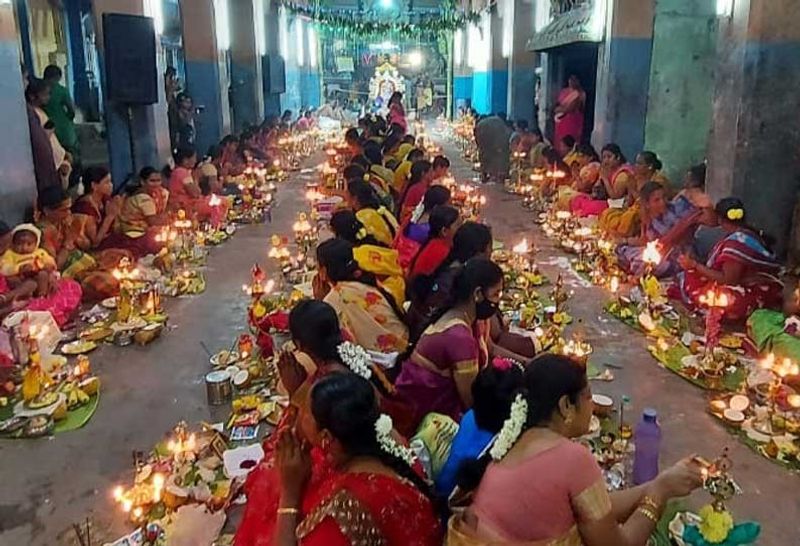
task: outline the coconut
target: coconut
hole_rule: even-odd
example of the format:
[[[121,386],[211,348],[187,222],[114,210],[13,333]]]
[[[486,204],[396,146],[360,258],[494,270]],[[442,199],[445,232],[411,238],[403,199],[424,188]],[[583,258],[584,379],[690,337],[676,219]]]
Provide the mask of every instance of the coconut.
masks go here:
[[[233,383],[236,388],[239,389],[245,388],[249,382],[250,376],[247,370],[241,370],[233,375]]]
[[[750,405],[750,400],[745,395],[738,394],[731,397],[729,404],[730,409],[741,412],[744,412]]]
[[[724,418],[729,422],[733,424],[740,424],[744,421],[745,417],[742,411],[731,409],[726,409],[723,414]]]

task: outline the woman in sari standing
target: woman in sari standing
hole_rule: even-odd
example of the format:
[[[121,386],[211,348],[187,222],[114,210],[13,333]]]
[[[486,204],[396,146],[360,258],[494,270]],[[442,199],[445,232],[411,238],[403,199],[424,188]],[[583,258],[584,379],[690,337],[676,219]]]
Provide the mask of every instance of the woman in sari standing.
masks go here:
[[[281,494],[273,543],[277,546],[351,546],[384,544],[388,546],[438,546],[442,539],[439,523],[430,498],[429,488],[412,468],[416,460],[411,450],[398,443],[391,435],[391,419],[379,412],[374,392],[367,381],[352,374],[336,374],[322,380],[314,386],[311,395],[311,412],[314,420],[304,427],[304,435],[309,438],[312,446],[323,451],[330,462],[330,474],[316,483],[308,481],[313,468],[308,450],[291,431],[284,432],[278,442],[277,464],[281,477]]]
[[[162,227],[170,222],[166,211],[169,193],[163,186],[161,173],[152,167],[145,167],[139,172],[139,181],[128,189],[129,194],[125,199],[118,215],[114,233],[108,236],[104,241],[101,248],[118,248],[130,251],[137,259],[148,254],[157,254],[165,245],[165,241],[158,241],[158,235]]]
[[[403,94],[396,90],[391,96],[388,103],[389,113],[388,111],[387,121],[389,125],[397,125],[401,128],[403,133],[407,132],[407,124],[405,111],[403,105]]]
[[[476,321],[489,319],[496,314],[503,286],[503,274],[500,267],[485,258],[473,258],[460,269],[454,280],[449,300],[433,317],[417,341],[412,343],[395,384],[399,396],[413,405],[417,422],[421,422],[426,415],[433,412],[445,415],[458,422],[463,414],[472,404],[471,387],[481,365],[486,365],[486,352],[481,350],[481,341],[476,332]]]
[[[695,207],[682,195],[668,202],[665,196],[665,191],[660,183],[651,181],[643,186],[640,193],[642,218],[640,236],[623,238],[621,243],[616,247],[616,253],[620,266],[633,275],[641,275],[645,269],[643,253],[648,242],[657,241],[662,260],[655,267],[653,273],[658,277],[668,277],[677,273],[678,268],[677,258],[691,244],[691,238],[701,218],[702,210]]]
[[[639,197],[641,189],[645,183],[652,181],[657,182],[668,192],[670,186],[669,181],[661,171],[663,164],[654,152],[644,151],[637,154],[634,169],[634,183],[626,197],[623,207],[616,207],[607,209],[600,214],[598,224],[601,229],[613,238],[634,236],[640,229],[640,208]]]
[[[729,303],[725,309],[725,318],[735,321],[744,320],[755,310],[761,308],[779,309],[783,300],[783,285],[778,277],[781,267],[774,255],[768,248],[763,237],[746,223],[746,213],[743,202],[732,196],[719,201],[715,207],[716,217],[725,234],[712,250],[705,264],[701,264],[686,254],[680,256],[679,261],[684,270],[679,276],[680,294],[685,303],[693,307],[701,305],[700,298],[717,286],[723,288]]]
[[[342,239],[331,239],[320,244],[317,248],[318,273],[314,282],[314,294],[317,299],[322,299],[336,310],[343,328],[358,344],[370,350],[388,353],[405,351],[408,343],[408,329],[404,322],[404,314],[399,303],[386,290],[379,286],[374,276],[360,269],[354,257],[352,244]]]
[[[686,496],[703,484],[702,467],[692,459],[686,459],[658,475],[653,481],[630,489],[609,494],[602,472],[591,452],[583,445],[572,440],[588,433],[593,407],[591,390],[587,381],[585,367],[565,356],[543,355],[529,364],[523,375],[523,387],[511,405],[510,416],[488,453],[462,468],[458,484],[464,491],[474,491],[473,503],[466,511],[453,517],[450,521],[447,546],[467,546],[513,544],[536,546],[568,545],[603,546],[645,546],[656,527],[668,501],[673,498]]]
[[[581,142],[583,134],[584,122],[584,111],[586,103],[586,95],[577,76],[571,75],[568,79],[567,86],[560,91],[557,99],[557,103],[555,107],[555,142],[558,143],[562,141],[565,136],[571,136],[575,142]]]

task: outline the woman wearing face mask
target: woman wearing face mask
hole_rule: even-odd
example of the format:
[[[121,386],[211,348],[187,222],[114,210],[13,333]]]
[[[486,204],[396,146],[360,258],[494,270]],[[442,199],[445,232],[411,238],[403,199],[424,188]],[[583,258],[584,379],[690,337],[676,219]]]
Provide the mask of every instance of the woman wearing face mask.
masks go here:
[[[476,321],[489,319],[496,314],[503,285],[503,272],[497,265],[485,258],[476,258],[467,262],[455,278],[448,303],[436,313],[417,341],[409,346],[406,359],[395,384],[399,397],[409,402],[414,408],[416,418],[420,421],[429,413],[434,412],[446,415],[458,421],[465,410],[472,406],[471,387],[481,365],[482,353],[476,331]]]
[[[664,471],[653,480],[637,487],[609,494],[600,468],[589,450],[573,439],[588,433],[593,405],[585,367],[565,356],[544,354],[529,365],[523,375],[522,387],[511,405],[510,415],[487,454],[462,466],[458,481],[462,491],[474,491],[472,504],[466,511],[451,519],[447,542],[448,546],[474,546],[492,544],[615,546],[646,546],[669,499],[688,495],[703,484],[702,467],[692,459],[687,459]]]

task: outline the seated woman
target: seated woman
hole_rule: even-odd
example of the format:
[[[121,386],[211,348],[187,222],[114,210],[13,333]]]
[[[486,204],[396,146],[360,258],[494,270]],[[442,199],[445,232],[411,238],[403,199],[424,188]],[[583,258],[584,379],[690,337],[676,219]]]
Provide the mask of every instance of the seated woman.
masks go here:
[[[344,209],[336,212],[331,217],[330,226],[335,236],[349,242],[353,245],[353,255],[360,269],[375,276],[379,285],[392,295],[399,306],[405,301],[405,282],[397,251],[380,244],[373,236],[369,235],[366,229],[351,209]]]
[[[665,199],[665,191],[659,182],[646,182],[640,192],[641,212],[643,216],[640,235],[636,237],[623,238],[616,250],[619,265],[630,274],[640,276],[645,270],[643,253],[648,242],[657,241],[662,258],[660,263],[656,266],[653,272],[657,277],[669,277],[678,272],[677,257],[691,245],[691,237],[699,222],[702,211],[696,208],[682,195],[669,202]]]
[[[379,412],[373,390],[367,381],[352,374],[336,374],[317,382],[311,393],[311,418],[303,426],[305,436],[311,439],[311,445],[326,452],[330,471],[319,481],[306,483],[312,471],[311,455],[292,431],[285,431],[278,440],[277,467],[280,475],[281,491],[272,543],[276,546],[318,546],[368,544],[385,544],[389,546],[439,546],[442,540],[439,522],[432,503],[428,486],[412,469],[415,459],[412,451],[400,445],[391,435],[391,419]]]
[[[609,207],[608,200],[618,200],[626,197],[633,186],[634,174],[632,167],[626,163],[626,159],[618,145],[611,143],[602,148],[600,179],[593,189],[591,196],[585,195],[576,196],[571,203],[572,213],[580,217],[597,216]]]
[[[5,223],[0,222],[0,252],[3,269],[0,273],[0,319],[15,310],[49,311],[58,325],[62,326],[73,318],[80,304],[82,292],[79,284],[73,280],[53,277],[49,269],[45,268],[38,272],[35,277],[24,274],[18,275],[20,267],[25,261],[24,257],[31,255],[26,248],[21,248],[21,237],[14,237],[20,233],[29,233],[38,240],[40,236],[38,228],[29,224],[18,225],[13,232]],[[44,262],[52,262],[54,258],[39,248],[31,254]],[[9,251],[13,252],[17,266],[12,269],[6,269],[6,263]],[[47,290],[43,292],[40,280],[47,281]],[[55,266],[53,261],[53,271]]]
[[[418,423],[429,413],[440,413],[458,421],[466,410],[472,406],[471,388],[480,366],[486,363],[481,357],[480,341],[476,332],[476,321],[489,319],[496,314],[503,285],[503,272],[498,266],[486,258],[473,258],[464,265],[455,277],[448,302],[434,315],[418,340],[411,343],[395,385],[400,398],[407,401],[413,406]]]
[[[197,208],[199,221],[208,223],[212,228],[217,229],[224,224],[228,214],[229,206],[229,202],[227,198],[220,197],[223,193],[223,188],[219,178],[217,169],[212,163],[204,163],[198,166],[197,171],[198,185],[200,188],[202,196],[198,202]]]
[[[42,247],[55,259],[56,265],[64,278],[73,279],[80,283],[85,301],[93,302],[117,295],[119,291],[119,282],[111,273],[123,258],[134,259],[131,253],[120,249],[110,249],[88,253],[91,244],[80,223],[76,222],[71,213],[71,200],[64,190],[59,187],[51,187],[40,191],[38,201],[42,215],[38,225],[42,232]]]
[[[511,404],[510,417],[487,454],[465,467],[459,477],[459,485],[463,491],[474,491],[473,501],[465,513],[454,516],[450,522],[447,541],[450,546],[473,546],[491,544],[569,545],[602,546],[646,546],[670,498],[686,496],[703,484],[702,467],[691,459],[687,459],[666,470],[651,482],[620,492],[608,493],[602,472],[591,452],[583,445],[572,440],[588,432],[593,407],[591,391],[587,380],[585,367],[565,356],[543,354],[529,365],[523,375],[523,389]]]
[[[562,186],[558,188],[558,195],[555,202],[556,210],[571,211],[571,201],[577,196],[583,194],[590,195],[592,191],[599,179],[600,171],[601,166],[599,162],[590,162],[583,166],[575,174],[575,167],[572,168],[574,174],[572,184],[568,186]]]
[[[126,189],[128,194],[124,200],[115,225],[115,231],[111,234],[101,243],[100,248],[118,248],[130,251],[137,259],[146,255],[159,253],[164,246],[165,242],[157,240],[162,226],[168,225],[169,218],[166,212],[169,193],[162,185],[162,174],[153,167],[144,167],[139,174],[138,180]]]
[[[478,458],[502,428],[503,424],[509,417],[511,404],[515,395],[521,387],[523,368],[506,359],[495,358],[491,364],[479,372],[472,386],[473,407],[464,414],[451,445],[448,458],[439,474],[435,479],[435,493],[441,498],[448,498],[455,488],[458,472],[463,462]]]
[[[107,237],[111,232],[122,205],[122,197],[112,197],[113,185],[109,171],[103,167],[90,167],[85,170],[82,178],[86,193],[73,204],[72,212],[78,222],[84,222],[84,230],[91,244],[91,248],[113,248],[104,243]]]
[[[461,224],[459,211],[454,207],[447,205],[442,205],[434,208],[431,212],[429,218],[429,237],[416,254],[409,267],[409,278],[413,278],[419,275],[432,275],[446,259],[452,249],[454,236]]]
[[[317,248],[318,271],[314,284],[314,291],[316,299],[322,299],[336,310],[343,328],[349,333],[353,340],[367,349],[387,353],[404,351],[408,343],[408,330],[403,320],[404,315],[399,305],[389,293],[378,285],[374,276],[361,270],[354,258],[352,244],[342,239],[331,239],[320,244]]]
[[[188,217],[194,217],[202,192],[193,175],[193,171],[197,163],[197,154],[193,148],[178,148],[174,154],[175,167],[170,174],[168,187],[169,191],[169,208],[174,211],[184,210]]]
[[[404,223],[412,216],[413,212],[417,206],[422,200],[427,190],[431,183],[432,164],[428,161],[424,160],[420,160],[412,164],[408,181],[400,196],[397,206],[397,216],[401,224]]]
[[[705,265],[701,264],[685,254],[680,257],[680,264],[684,270],[678,277],[681,297],[686,304],[693,307],[700,306],[700,297],[716,286],[724,286],[728,299],[728,305],[725,309],[725,317],[731,321],[745,320],[756,308],[780,308],[783,286],[777,276],[781,268],[774,255],[768,248],[762,236],[747,224],[744,204],[737,198],[729,197],[719,201],[715,208],[717,221],[725,233],[723,239],[713,248]]]
[[[398,229],[397,220],[379,201],[374,189],[366,182],[362,180],[349,180],[348,185],[348,200],[350,205],[356,212],[356,216],[367,230],[368,234],[373,236],[377,241],[386,246],[391,246]]]
[[[427,243],[431,231],[430,220],[431,212],[437,207],[449,204],[451,197],[450,189],[440,185],[435,185],[428,188],[422,201],[417,207],[407,222],[401,226],[393,245],[399,252],[401,265],[406,271],[422,246]]]
[[[382,184],[377,179],[377,175],[368,173],[366,163],[355,162],[346,166],[342,171],[342,175],[344,179],[348,183],[355,180],[367,182],[375,192],[379,205],[393,209],[394,205],[393,192],[384,190]],[[346,199],[348,197],[347,193],[340,190],[332,190],[331,193],[343,195]]]
[[[795,362],[800,361],[800,284],[797,279],[785,283],[783,294],[783,305],[782,312],[770,309],[756,309],[747,320],[747,328],[749,336],[760,354],[772,353],[779,361],[787,357]]]
[[[600,214],[598,221],[599,228],[613,238],[630,237],[640,232],[640,210],[639,195],[644,184],[651,181],[658,182],[668,195],[670,185],[669,181],[661,172],[663,164],[654,152],[644,151],[636,155],[634,184],[630,189],[623,206],[608,208]]]
[[[404,160],[399,163],[394,172],[393,191],[398,197],[402,195],[408,182],[412,165],[416,162],[424,159],[424,151],[418,148],[412,148],[408,153]]]

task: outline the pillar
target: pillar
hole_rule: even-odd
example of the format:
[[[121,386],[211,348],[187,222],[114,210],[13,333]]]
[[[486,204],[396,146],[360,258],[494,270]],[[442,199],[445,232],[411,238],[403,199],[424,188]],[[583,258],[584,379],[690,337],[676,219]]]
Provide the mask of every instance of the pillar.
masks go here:
[[[657,153],[664,164],[667,175],[677,185],[688,167],[703,161],[706,156],[711,121],[714,90],[714,66],[716,62],[716,0],[659,0],[656,4],[653,37],[653,45],[644,147]]]
[[[233,111],[233,125],[236,132],[241,132],[246,125],[258,124],[263,120],[264,106],[261,56],[259,52],[256,37],[256,28],[255,17],[254,0],[237,0],[228,2],[231,27],[231,96]]]
[[[158,84],[158,102],[151,105],[127,105],[105,100],[105,114],[111,173],[116,187],[123,184],[129,175],[147,165],[159,167],[166,163],[170,155],[170,144],[166,102],[163,77],[165,64],[160,44],[160,40],[157,35],[156,57]],[[94,0],[93,4],[97,35],[97,51],[104,80],[106,76],[103,41],[102,17],[104,13],[122,13],[134,15],[144,15],[143,0]]]
[[[712,127],[709,150],[709,173],[707,188],[714,199],[736,194],[746,203],[749,224],[763,229],[777,239],[779,252],[796,247],[799,241],[789,240],[793,208],[797,200],[800,136],[795,122],[798,114],[797,91],[800,87],[800,6],[795,0],[736,0],[731,16],[723,15],[719,21],[718,53]]]
[[[472,96],[473,82],[472,70],[468,64],[468,54],[465,45],[469,29],[465,28],[454,32],[453,37],[452,55],[453,77],[452,90],[454,111],[453,114],[457,116],[457,112],[460,107],[469,107],[472,103]]]
[[[227,91],[229,86],[226,58],[227,52],[219,47],[217,40],[214,0],[181,0],[182,28],[187,91],[193,98],[195,105],[200,111],[196,118],[196,146],[199,152],[203,153],[211,146],[219,142],[231,129],[229,100]]]
[[[488,13],[484,13],[480,24],[481,38],[480,46],[481,54],[485,55],[484,62],[475,68],[472,77],[473,88],[472,93],[472,104],[479,114],[487,114],[507,112],[508,64],[502,53],[503,29],[499,9],[493,9]],[[467,49],[468,55],[471,48],[476,47],[470,42],[475,38],[469,35]]]
[[[280,56],[279,33],[279,2],[276,0],[272,0],[264,7],[267,14],[265,25],[267,53],[270,59],[270,65],[274,62],[278,62]],[[281,109],[281,93],[276,93],[272,91],[272,86],[267,84],[269,84],[271,75],[265,72],[262,76],[263,86],[265,117],[267,118],[280,116],[282,112]]]
[[[534,119],[535,115],[534,106],[536,57],[536,53],[527,50],[526,45],[528,40],[534,32],[534,0],[508,0],[511,7],[513,21],[511,25],[513,36],[510,43],[511,47],[508,72],[508,99],[507,110],[510,119],[516,120],[521,119],[527,120],[532,127],[538,126],[538,120]]]
[[[281,107],[285,110],[291,110],[295,118],[303,105],[302,84],[302,74],[306,56],[305,47],[301,51],[298,45],[298,37],[303,38],[304,26],[302,19],[290,15],[285,9],[279,19],[279,25],[285,25],[284,31],[286,35],[285,77],[286,84],[285,91],[281,97]],[[299,57],[301,52],[303,56],[303,61]]]
[[[601,7],[605,1],[606,11],[605,38],[599,48],[594,130],[592,141],[598,150],[604,145],[611,142],[617,143],[629,158],[643,149],[649,87],[654,11],[655,0],[595,0]]]
[[[6,3],[0,3],[0,68],[7,76],[0,79],[0,109],[3,113],[3,144],[0,148],[0,218],[10,226],[23,220],[26,209],[32,206],[36,195],[36,188],[27,113],[20,64],[20,52],[15,23],[13,5]]]

